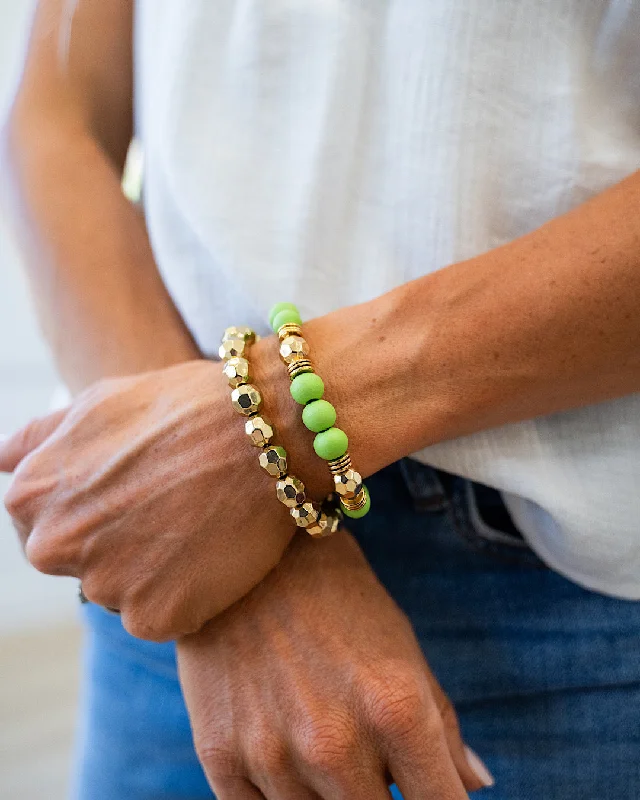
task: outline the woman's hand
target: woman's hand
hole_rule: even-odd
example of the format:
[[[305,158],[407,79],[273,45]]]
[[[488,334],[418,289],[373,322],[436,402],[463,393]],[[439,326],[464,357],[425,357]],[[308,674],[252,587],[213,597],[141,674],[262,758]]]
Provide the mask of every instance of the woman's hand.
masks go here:
[[[249,595],[197,633],[178,642],[179,673],[191,719],[197,751],[214,792],[222,800],[314,800],[322,799],[377,800],[390,797],[388,783],[396,781],[406,800],[460,800],[492,780],[462,743],[454,710],[427,667],[409,623],[375,577],[353,538],[345,533],[319,542],[297,536],[277,568]]]
[[[133,377],[103,381],[81,394],[67,410],[36,421],[0,445],[0,469],[16,472],[4,501],[19,531],[29,561],[41,572],[79,577],[87,598],[101,605],[121,609],[124,627],[139,638],[163,640],[192,632],[248,592],[279,560],[296,528],[285,507],[276,500],[274,481],[258,466],[256,449],[250,445],[240,416],[234,411],[220,365],[201,360]]]

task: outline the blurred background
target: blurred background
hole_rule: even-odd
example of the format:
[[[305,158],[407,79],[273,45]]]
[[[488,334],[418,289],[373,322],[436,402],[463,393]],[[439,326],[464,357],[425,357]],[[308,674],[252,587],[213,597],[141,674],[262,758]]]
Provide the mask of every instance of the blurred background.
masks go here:
[[[72,745],[78,674],[79,627],[77,620],[77,591],[75,581],[43,576],[28,567],[23,558],[3,504],[0,514],[0,800],[62,800],[66,798],[68,769]],[[55,373],[36,326],[18,256],[3,215],[0,215],[0,434],[9,434],[33,416],[47,413],[56,384]],[[34,0],[0,0],[0,114],[4,114],[18,76]],[[0,476],[0,493],[4,493],[9,481],[6,476]]]

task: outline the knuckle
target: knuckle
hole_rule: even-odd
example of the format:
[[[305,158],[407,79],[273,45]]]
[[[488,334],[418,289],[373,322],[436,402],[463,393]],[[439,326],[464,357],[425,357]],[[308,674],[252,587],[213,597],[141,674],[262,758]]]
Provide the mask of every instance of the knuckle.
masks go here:
[[[122,624],[129,634],[136,638],[157,643],[163,643],[170,640],[170,636],[158,627],[153,619],[149,619],[144,612],[135,609],[125,608],[121,610],[121,614]]]
[[[345,772],[353,762],[357,751],[357,744],[355,731],[353,725],[348,724],[343,717],[338,718],[334,715],[330,715],[320,718],[316,718],[304,725],[298,736],[297,746],[300,756],[304,763],[314,771],[323,774],[339,775]]]
[[[209,732],[194,734],[194,744],[196,753],[199,760],[209,777],[231,777],[239,773],[238,757],[229,746],[225,739]]]
[[[53,540],[44,535],[42,531],[32,533],[27,540],[25,546],[25,554],[30,564],[39,572],[53,575],[60,574],[63,565],[61,561],[58,548]]]
[[[374,729],[387,737],[406,739],[412,736],[425,722],[426,696],[424,683],[417,674],[405,668],[387,671],[368,680],[366,705],[368,709],[369,718]]]
[[[28,514],[28,508],[34,498],[34,494],[33,490],[29,488],[29,482],[17,470],[4,496],[4,504],[7,511],[12,518],[17,519],[24,519]]]
[[[252,767],[253,772],[262,773],[272,778],[282,776],[287,772],[290,761],[286,744],[279,736],[273,734],[261,732],[251,736],[246,746],[246,757],[248,762]]]
[[[114,592],[108,590],[105,582],[94,571],[89,574],[82,575],[82,589],[83,593],[90,602],[103,607],[118,608],[118,604],[114,597]]]

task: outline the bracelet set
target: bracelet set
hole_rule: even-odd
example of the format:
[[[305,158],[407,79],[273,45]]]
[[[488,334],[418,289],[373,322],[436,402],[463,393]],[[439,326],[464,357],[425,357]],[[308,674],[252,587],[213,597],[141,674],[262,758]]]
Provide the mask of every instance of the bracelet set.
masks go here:
[[[286,366],[291,382],[290,391],[294,400],[303,406],[302,419],[305,426],[316,434],[313,446],[317,455],[327,461],[334,480],[335,494],[329,496],[322,505],[306,499],[304,483],[289,473],[285,448],[272,443],[275,435],[273,425],[260,410],[262,399],[258,389],[250,383],[249,347],[256,339],[255,333],[248,327],[232,327],[225,330],[219,353],[231,392],[233,407],[246,418],[245,431],[252,444],[260,450],[258,460],[261,467],[276,480],[276,493],[278,500],[288,507],[296,524],[315,537],[329,536],[337,530],[344,515],[354,518],[363,517],[370,509],[369,493],[359,473],[353,469],[348,451],[348,437],[340,428],[335,427],[336,411],[330,403],[323,399],[324,383],[314,371],[309,356],[308,344],[302,336],[301,319],[297,308],[292,303],[278,303],[270,312],[269,321],[280,342],[280,356]]]

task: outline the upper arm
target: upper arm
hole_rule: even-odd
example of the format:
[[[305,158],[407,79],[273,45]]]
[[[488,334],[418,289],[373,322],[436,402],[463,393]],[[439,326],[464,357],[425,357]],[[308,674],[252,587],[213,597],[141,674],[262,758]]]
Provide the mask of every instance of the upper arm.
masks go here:
[[[117,167],[122,168],[132,133],[133,105],[132,76],[133,0],[39,0],[33,22],[23,74],[12,110],[12,120],[22,127],[22,133],[30,127],[37,128],[51,119],[55,124],[62,120],[90,131]]]

